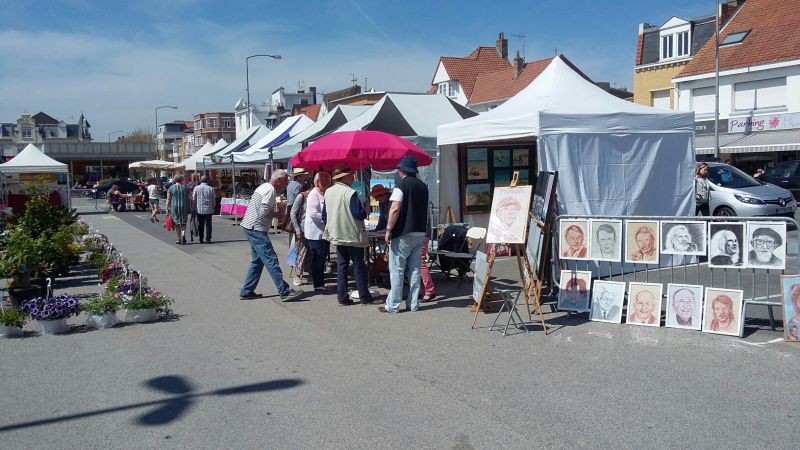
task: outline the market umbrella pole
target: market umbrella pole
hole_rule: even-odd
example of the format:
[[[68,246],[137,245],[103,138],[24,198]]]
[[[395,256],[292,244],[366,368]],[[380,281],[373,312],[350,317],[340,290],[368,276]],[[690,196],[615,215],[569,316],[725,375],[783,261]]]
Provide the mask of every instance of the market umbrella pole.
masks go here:
[[[238,220],[236,208],[237,206],[236,192],[235,179],[235,169],[234,154],[231,154],[232,178],[233,203],[233,207],[234,223],[232,226],[238,226]]]

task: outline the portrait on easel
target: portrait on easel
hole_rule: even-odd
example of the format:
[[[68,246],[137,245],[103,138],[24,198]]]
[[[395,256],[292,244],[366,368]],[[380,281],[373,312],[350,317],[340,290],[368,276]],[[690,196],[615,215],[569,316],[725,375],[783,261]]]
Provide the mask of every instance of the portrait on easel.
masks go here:
[[[560,288],[558,299],[557,308],[562,311],[585,312],[589,312],[589,301],[592,271],[584,271],[562,270]]]
[[[486,242],[491,243],[518,244],[525,243],[532,188],[531,186],[520,186],[518,187],[501,187],[494,190]]]

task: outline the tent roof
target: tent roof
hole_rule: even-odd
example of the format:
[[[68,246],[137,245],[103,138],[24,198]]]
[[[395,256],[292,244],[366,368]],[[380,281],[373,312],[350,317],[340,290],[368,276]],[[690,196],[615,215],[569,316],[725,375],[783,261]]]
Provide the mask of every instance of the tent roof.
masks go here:
[[[476,115],[476,113],[454,102],[445,96],[441,95],[415,94],[397,94],[389,93],[365,112],[341,127],[337,131],[376,130],[402,136],[414,136],[436,138],[436,126]]]
[[[476,117],[438,127],[438,145],[529,138],[546,134],[571,132],[576,133],[647,133],[694,132],[694,113],[653,108],[632,103],[613,96],[585,79],[565,62],[560,54],[531,84],[500,106]]]
[[[232,142],[224,147],[217,148],[203,156],[224,156],[236,151],[237,151],[250,145],[250,142],[254,142],[270,132],[268,127],[261,125],[254,125],[237,138]]]
[[[213,150],[214,145],[207,141],[202,147],[183,162],[187,170],[196,170],[196,165],[198,162],[202,162],[203,157],[205,156]]]
[[[306,129],[314,123],[312,120],[303,114],[296,116],[292,116],[285,120],[257,142],[253,144],[247,149],[235,155],[235,162],[248,162],[265,161],[269,159],[269,153],[271,148],[276,146]]]
[[[28,144],[23,150],[10,161],[0,165],[0,172],[9,173],[28,173],[51,172],[68,172],[68,166],[53,159],[41,152],[37,147],[32,144]]]
[[[273,156],[274,160],[282,160],[289,159],[301,150],[304,141],[313,141],[333,131],[364,112],[371,106],[367,105],[337,105],[335,108],[316,122],[278,146],[274,147]]]

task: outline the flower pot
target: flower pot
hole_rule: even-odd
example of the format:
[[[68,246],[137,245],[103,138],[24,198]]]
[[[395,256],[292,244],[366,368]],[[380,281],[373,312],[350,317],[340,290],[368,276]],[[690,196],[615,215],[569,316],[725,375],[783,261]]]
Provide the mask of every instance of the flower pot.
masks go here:
[[[22,328],[17,327],[0,325],[0,338],[14,338],[21,337],[23,334]]]
[[[66,319],[59,319],[55,320],[35,320],[35,322],[39,331],[44,334],[57,334],[66,333],[69,329],[66,323]]]
[[[98,312],[92,311],[88,313],[88,318],[86,324],[89,328],[102,329],[110,328],[120,323],[120,321],[116,314],[117,313]]]
[[[159,318],[157,310],[155,308],[151,309],[132,309],[126,310],[125,319],[126,322],[135,323],[142,323],[155,321]]]
[[[12,306],[17,307],[26,300],[39,296],[41,289],[39,286],[30,286],[25,288],[9,288],[8,291],[9,297],[11,301]]]

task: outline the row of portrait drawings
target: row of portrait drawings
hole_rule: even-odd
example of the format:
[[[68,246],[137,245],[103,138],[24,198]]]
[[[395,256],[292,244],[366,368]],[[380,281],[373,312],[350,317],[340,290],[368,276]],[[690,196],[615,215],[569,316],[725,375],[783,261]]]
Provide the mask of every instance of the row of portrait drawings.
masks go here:
[[[667,287],[666,316],[665,327],[698,330],[705,332],[737,336],[741,336],[743,329],[743,290],[705,288],[705,297],[702,286],[670,283]],[[622,321],[626,282],[595,280],[590,292],[591,272],[563,270],[561,274],[561,287],[557,306],[559,310],[579,312],[590,312],[590,320],[620,324]],[[659,283],[627,282],[628,296],[626,319],[626,324],[658,327],[661,323],[663,285]]]
[[[625,220],[623,233],[623,221],[611,219],[566,219],[560,221],[560,237],[561,259],[619,262],[623,260],[623,240],[624,244],[624,262],[658,264],[660,255],[707,256],[709,268],[738,268],[785,269],[786,251],[786,223],[754,221],[744,222],[667,221],[647,220]]]

